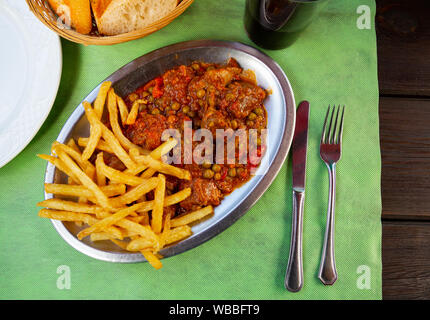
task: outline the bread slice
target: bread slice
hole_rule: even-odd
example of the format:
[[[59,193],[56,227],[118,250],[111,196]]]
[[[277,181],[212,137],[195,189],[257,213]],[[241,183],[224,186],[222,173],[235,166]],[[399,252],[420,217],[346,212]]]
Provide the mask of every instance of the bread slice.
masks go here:
[[[106,35],[116,35],[141,29],[169,14],[177,6],[178,0],[91,0],[92,9],[100,33]]]
[[[83,34],[87,34],[91,31],[92,27],[91,9],[89,0],[48,0],[49,4],[56,13],[65,23],[69,23],[78,32]]]

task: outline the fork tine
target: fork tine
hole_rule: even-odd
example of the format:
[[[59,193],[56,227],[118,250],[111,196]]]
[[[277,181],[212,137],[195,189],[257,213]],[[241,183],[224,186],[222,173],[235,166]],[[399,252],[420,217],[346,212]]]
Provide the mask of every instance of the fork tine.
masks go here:
[[[320,142],[321,144],[325,143],[326,129],[327,121],[330,109],[330,105],[329,104],[328,108],[325,118],[323,127],[323,131],[321,136],[321,140]]]
[[[333,109],[331,112],[331,114],[329,126],[327,134],[327,139],[325,140],[325,144],[326,143],[330,144],[331,142],[331,136],[332,128],[333,118],[335,111],[336,107],[334,104]]]
[[[333,129],[330,136],[329,143],[330,144],[336,143],[338,135],[337,134],[338,129],[337,126],[339,116],[340,104],[337,109],[336,116],[334,124]],[[334,115],[336,108],[336,106],[334,106],[333,113]]]
[[[340,123],[339,134],[338,132],[337,142],[336,142],[337,144],[341,144],[342,140],[343,128],[344,117],[345,105],[343,105],[342,110],[341,118]],[[339,107],[340,109],[340,106]]]

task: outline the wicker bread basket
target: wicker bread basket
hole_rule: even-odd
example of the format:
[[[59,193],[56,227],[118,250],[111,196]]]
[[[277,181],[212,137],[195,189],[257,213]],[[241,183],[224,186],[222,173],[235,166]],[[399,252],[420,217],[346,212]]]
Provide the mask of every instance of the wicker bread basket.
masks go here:
[[[166,16],[142,29],[114,36],[85,35],[79,33],[72,29],[66,27],[61,23],[60,23],[57,15],[51,9],[47,1],[41,0],[26,0],[27,3],[30,9],[40,21],[44,23],[49,28],[54,31],[59,35],[64,38],[74,42],[86,45],[110,45],[125,42],[143,37],[152,33],[164,27],[185,11],[191,4],[195,0],[182,0],[175,9]]]

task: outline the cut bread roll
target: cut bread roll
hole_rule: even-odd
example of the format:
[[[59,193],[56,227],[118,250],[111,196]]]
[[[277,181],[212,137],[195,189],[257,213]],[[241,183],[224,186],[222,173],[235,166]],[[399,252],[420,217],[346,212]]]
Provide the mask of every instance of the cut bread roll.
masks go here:
[[[141,29],[169,14],[177,6],[178,0],[91,0],[91,5],[98,29],[101,34],[108,35],[116,35]]]
[[[63,22],[72,26],[78,33],[86,34],[90,33],[92,28],[92,24],[91,9],[89,0],[48,0],[50,5],[57,15],[61,18]]]

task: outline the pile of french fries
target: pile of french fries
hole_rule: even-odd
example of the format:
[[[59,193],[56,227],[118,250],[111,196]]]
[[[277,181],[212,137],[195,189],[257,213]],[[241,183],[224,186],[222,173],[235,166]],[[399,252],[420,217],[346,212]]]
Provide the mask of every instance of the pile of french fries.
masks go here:
[[[191,195],[191,189],[187,188],[170,195],[166,195],[166,175],[174,176],[180,179],[190,180],[191,176],[188,171],[162,162],[161,157],[174,148],[178,142],[172,138],[166,141],[153,151],[149,152],[134,144],[123,135],[119,121],[124,125],[135,122],[135,114],[130,115],[127,107],[122,98],[115,93],[110,82],[103,82],[93,106],[87,102],[83,103],[85,113],[90,125],[90,136],[78,138],[78,144],[72,137],[66,145],[55,141],[52,146],[51,155],[37,155],[42,159],[47,160],[68,176],[67,184],[45,184],[45,191],[55,197],[38,203],[38,207],[45,207],[38,212],[40,217],[64,221],[70,221],[86,226],[76,236],[81,240],[88,236],[94,241],[109,240],[125,250],[132,252],[140,252],[155,269],[162,268],[160,250],[166,246],[184,239],[192,234],[190,224],[213,213],[213,208],[209,206],[175,218],[165,212],[164,208],[179,203]],[[120,171],[105,164],[103,154],[105,152],[114,154],[124,165],[127,169]],[[102,121],[106,104],[110,130]],[[146,194],[154,189],[154,200],[146,201]]]

